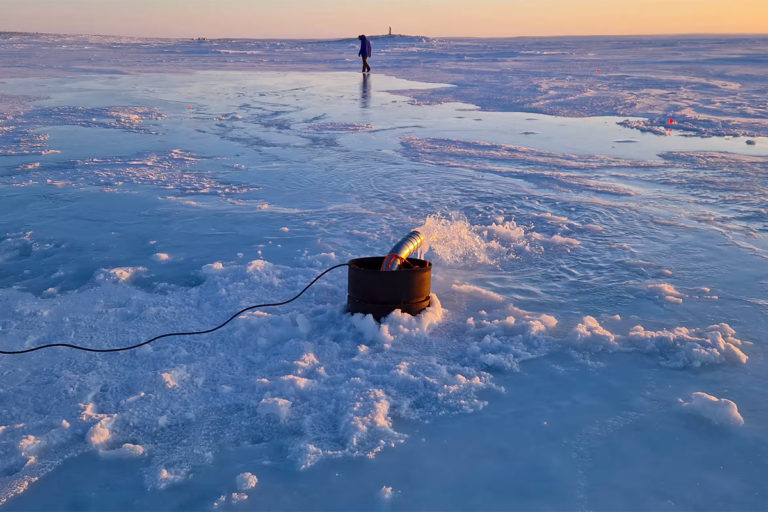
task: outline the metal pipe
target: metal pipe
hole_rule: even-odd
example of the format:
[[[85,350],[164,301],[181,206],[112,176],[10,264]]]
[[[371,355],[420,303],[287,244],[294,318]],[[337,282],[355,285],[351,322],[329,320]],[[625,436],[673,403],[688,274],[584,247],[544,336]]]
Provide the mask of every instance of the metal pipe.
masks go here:
[[[419,231],[412,231],[397,243],[393,247],[383,261],[381,271],[393,271],[398,270],[402,261],[408,258],[414,251],[418,249],[423,242],[424,238]]]

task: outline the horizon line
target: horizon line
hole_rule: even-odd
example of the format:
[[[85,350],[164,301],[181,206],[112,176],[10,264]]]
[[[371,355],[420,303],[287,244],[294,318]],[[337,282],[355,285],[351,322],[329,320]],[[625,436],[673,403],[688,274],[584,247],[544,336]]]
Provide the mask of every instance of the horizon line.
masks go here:
[[[669,33],[606,34],[578,34],[495,36],[430,36],[418,34],[373,34],[367,37],[419,37],[431,39],[513,39],[536,38],[540,39],[555,38],[574,38],[607,37],[627,38],[638,37],[666,37],[725,36],[749,36],[768,37],[768,32],[761,33],[741,32],[671,32]],[[319,37],[265,37],[243,36],[218,36],[214,37],[200,36],[158,36],[88,33],[60,32],[48,32],[0,29],[0,34],[46,35],[59,36],[84,36],[107,37],[121,37],[139,39],[192,40],[221,40],[234,39],[257,40],[304,41],[332,41],[350,39],[356,39],[358,36]]]

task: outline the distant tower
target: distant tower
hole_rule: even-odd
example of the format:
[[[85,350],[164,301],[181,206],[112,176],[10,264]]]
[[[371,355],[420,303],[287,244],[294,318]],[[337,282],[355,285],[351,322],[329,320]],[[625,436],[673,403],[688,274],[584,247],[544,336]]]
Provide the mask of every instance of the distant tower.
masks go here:
[[[390,25],[389,30],[389,34],[387,35],[391,36],[392,34],[392,30]]]

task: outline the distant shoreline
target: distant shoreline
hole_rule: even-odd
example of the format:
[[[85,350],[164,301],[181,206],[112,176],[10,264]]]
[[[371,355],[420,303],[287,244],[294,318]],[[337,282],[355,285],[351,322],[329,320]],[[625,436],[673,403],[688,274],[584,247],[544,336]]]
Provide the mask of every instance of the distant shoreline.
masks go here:
[[[764,33],[706,33],[654,34],[604,34],[582,35],[512,36],[435,36],[400,34],[389,34],[369,35],[369,39],[410,38],[418,39],[483,40],[510,40],[514,39],[529,40],[576,39],[605,38],[630,39],[705,38],[742,38],[747,37],[764,38],[768,37],[768,32]],[[119,38],[143,40],[198,41],[244,40],[263,41],[336,42],[350,40],[356,40],[356,35],[345,37],[319,38],[281,38],[259,37],[241,37],[237,36],[223,37],[210,37],[203,35],[184,37],[173,37],[109,34],[70,33],[0,30],[0,38],[7,36],[50,36]]]

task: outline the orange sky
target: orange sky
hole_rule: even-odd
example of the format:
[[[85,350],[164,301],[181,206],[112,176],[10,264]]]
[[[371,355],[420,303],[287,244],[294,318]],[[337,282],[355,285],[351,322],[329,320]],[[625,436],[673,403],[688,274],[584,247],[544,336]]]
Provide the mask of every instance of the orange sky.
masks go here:
[[[180,37],[322,38],[346,37],[360,33],[381,34],[391,25],[395,33],[435,36],[476,36],[481,37],[551,35],[726,33],[768,33],[768,0],[461,0],[95,0],[1,0],[0,30]]]

